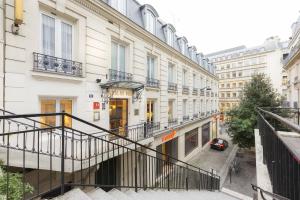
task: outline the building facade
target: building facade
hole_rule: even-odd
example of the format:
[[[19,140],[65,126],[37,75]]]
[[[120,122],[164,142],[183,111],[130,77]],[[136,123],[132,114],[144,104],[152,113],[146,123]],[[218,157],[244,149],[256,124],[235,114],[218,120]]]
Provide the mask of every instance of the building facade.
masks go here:
[[[300,71],[300,16],[296,22],[292,24],[292,35],[289,42],[288,47],[288,52],[284,57],[283,61],[284,79],[283,83],[285,98],[286,96],[286,106],[289,107],[295,108],[299,108],[299,100],[300,96],[299,91],[299,79],[298,79]]]
[[[282,65],[281,60],[286,43],[282,42],[276,37],[267,38],[263,45],[250,48],[245,46],[241,46],[221,51],[207,55],[213,64],[216,65],[216,72],[219,78],[219,105],[220,111],[225,112],[231,109],[239,104],[239,98],[246,83],[250,81],[252,75],[260,73],[266,73],[271,79],[271,81],[276,90],[281,93],[282,89],[281,88]]]
[[[133,138],[130,131],[142,124],[154,130],[154,134],[147,138],[147,145],[164,153],[170,154],[179,159],[185,160],[201,150],[212,138],[217,136],[218,119],[215,117],[218,110],[218,78],[215,73],[214,67],[204,55],[198,52],[195,46],[189,46],[186,38],[177,36],[174,25],[165,23],[160,19],[156,10],[151,5],[141,5],[134,0],[112,0],[102,1],[91,0],[87,1],[79,0],[53,1],[46,0],[20,1],[23,5],[22,12],[23,16],[16,18],[17,9],[13,0],[1,1],[0,12],[2,26],[0,39],[1,49],[1,67],[2,89],[1,97],[2,108],[13,113],[46,113],[65,112],[81,118],[96,125],[113,131],[131,139],[139,140],[139,137]],[[46,116],[39,118],[40,122],[54,126],[61,124],[59,118]],[[76,128],[79,124],[69,118],[65,118],[65,126]]]

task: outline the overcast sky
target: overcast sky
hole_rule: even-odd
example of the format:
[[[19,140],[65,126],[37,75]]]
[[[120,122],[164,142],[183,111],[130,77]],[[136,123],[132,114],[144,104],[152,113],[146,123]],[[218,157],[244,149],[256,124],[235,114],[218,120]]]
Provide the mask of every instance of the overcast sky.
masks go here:
[[[258,45],[263,43],[266,38],[272,36],[279,36],[282,41],[287,40],[291,35],[291,25],[300,15],[300,0],[136,0],[142,4],[151,4],[157,10],[160,19],[167,23],[173,24],[176,29],[177,36],[186,36],[190,45],[195,45],[198,51],[205,54],[241,45],[245,45],[249,47]]]

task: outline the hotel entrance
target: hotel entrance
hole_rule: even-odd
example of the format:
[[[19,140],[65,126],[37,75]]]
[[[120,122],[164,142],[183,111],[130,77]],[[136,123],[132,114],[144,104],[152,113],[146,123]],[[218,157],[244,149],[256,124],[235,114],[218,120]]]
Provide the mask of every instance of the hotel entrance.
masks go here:
[[[110,125],[110,129],[114,132],[118,134],[123,136],[127,136],[128,116],[128,99],[110,99],[109,106]]]

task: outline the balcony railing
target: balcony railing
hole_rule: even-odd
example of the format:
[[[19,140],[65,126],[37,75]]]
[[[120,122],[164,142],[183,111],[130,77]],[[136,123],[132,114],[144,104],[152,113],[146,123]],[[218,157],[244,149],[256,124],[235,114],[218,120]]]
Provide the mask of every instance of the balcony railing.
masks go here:
[[[200,90],[200,96],[204,96],[205,94],[206,93],[202,90]]]
[[[176,126],[178,123],[178,119],[176,118],[171,118],[173,119],[168,119],[168,127]]]
[[[109,69],[109,81],[132,81],[133,75],[133,74],[125,72],[112,69]]]
[[[290,53],[288,55],[283,61],[283,65],[286,66],[291,59],[300,51],[300,42],[298,42],[293,49],[291,49]]]
[[[207,98],[208,97],[210,96],[210,92],[208,90],[206,93]]]
[[[55,74],[65,75],[69,76],[82,77],[82,63],[74,61],[56,57],[38,53],[33,52],[33,70],[39,72],[45,72]]]
[[[182,121],[188,121],[190,117],[188,116],[190,115],[184,115],[182,119],[184,120]]]
[[[197,88],[193,88],[193,93],[191,94],[195,95],[198,95],[198,89]]]
[[[194,113],[193,116],[193,118],[198,118],[199,114],[198,116],[198,113]]]
[[[150,78],[147,77],[146,80],[146,85],[147,87],[158,88],[160,87],[160,81],[156,79]]]
[[[300,152],[298,151],[300,147],[300,127],[290,122],[290,120],[266,110],[265,108],[258,108],[258,123],[259,133],[261,137],[261,142],[263,149],[263,160],[267,167],[270,177],[273,193],[277,194],[292,200],[300,200]],[[286,115],[285,110],[280,110],[281,115]]]
[[[201,117],[204,117],[205,116],[205,112],[201,112]]]
[[[174,92],[178,91],[177,90],[177,84],[176,83],[168,82],[168,90]]]
[[[212,91],[211,93],[211,97],[214,97],[214,93]]]
[[[182,93],[185,94],[189,94],[189,87],[184,85],[182,87]]]

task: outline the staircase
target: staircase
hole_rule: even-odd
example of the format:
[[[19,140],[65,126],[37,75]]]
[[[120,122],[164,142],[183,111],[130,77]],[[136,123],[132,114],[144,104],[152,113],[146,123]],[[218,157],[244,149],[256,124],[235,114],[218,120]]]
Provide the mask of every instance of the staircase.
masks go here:
[[[93,190],[86,193],[79,189],[75,189],[69,192],[62,196],[56,198],[53,200],[187,200],[185,199],[194,200],[239,200],[236,198],[220,192],[201,191],[193,190],[186,191],[182,190],[171,191],[161,190],[139,190],[137,193],[132,190],[126,190],[122,191],[115,189],[108,192],[103,191],[103,190],[99,188]]]
[[[178,197],[188,195],[184,190],[190,191],[198,196],[216,195],[223,194],[218,192],[207,192],[211,191],[218,191],[220,187],[220,177],[212,172],[207,171],[150,148],[141,141],[137,142],[140,134],[147,135],[148,129],[145,125],[143,131],[136,131],[135,136],[136,140],[132,140],[132,135],[124,137],[115,132],[107,130],[92,123],[66,113],[26,114],[20,115],[4,111],[0,115],[0,158],[3,162],[2,169],[9,172],[13,171],[20,174],[22,183],[22,199],[51,199],[61,195],[58,199],[101,199],[105,196],[114,200],[119,195],[123,195],[122,199],[142,199],[141,195],[150,199],[155,196],[168,198],[175,193]],[[61,122],[57,126],[52,126],[39,122],[48,117],[54,117]],[[0,194],[10,199],[11,192],[9,189],[12,183],[9,174],[6,178],[6,192]],[[90,189],[103,188],[107,193],[100,189],[90,191],[86,193],[82,192],[78,188]],[[65,119],[72,120],[72,127],[65,126]],[[28,192],[25,188],[28,183],[32,186],[32,192]],[[120,192],[114,188],[122,188],[125,192]],[[136,192],[130,191],[125,189],[131,189]],[[177,192],[166,192],[176,190]],[[143,137],[147,140],[152,139]]]

